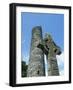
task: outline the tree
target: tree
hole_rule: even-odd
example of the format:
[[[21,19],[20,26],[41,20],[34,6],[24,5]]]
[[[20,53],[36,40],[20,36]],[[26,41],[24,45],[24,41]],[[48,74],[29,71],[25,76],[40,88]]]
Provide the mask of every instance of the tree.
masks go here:
[[[27,66],[25,61],[23,61],[21,62],[22,66],[21,64],[22,68],[21,66],[22,72],[21,73],[22,77],[27,77],[27,70],[28,64]]]

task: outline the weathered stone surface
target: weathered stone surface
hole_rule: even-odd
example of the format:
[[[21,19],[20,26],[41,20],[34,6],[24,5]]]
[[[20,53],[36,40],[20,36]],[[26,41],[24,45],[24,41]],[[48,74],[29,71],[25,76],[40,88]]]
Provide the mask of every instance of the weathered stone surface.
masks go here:
[[[46,54],[48,65],[48,76],[58,76],[59,74],[59,70],[57,62],[56,55],[62,54],[61,53],[60,48],[55,44],[51,36],[52,35],[47,34],[46,35],[42,43],[39,43],[38,47],[42,49],[41,50],[45,53],[43,54]]]
[[[27,77],[31,77],[36,76],[34,77],[39,76],[45,76],[45,69],[44,60],[44,56],[43,51],[39,48],[37,46],[40,42],[41,40],[42,42],[42,30],[41,26],[37,26],[33,28],[32,33],[31,47],[30,54],[29,62],[28,67],[27,73]]]
[[[46,44],[49,49],[48,56],[47,54],[47,59],[49,64],[47,65],[49,65],[48,70],[48,76],[51,76],[49,75],[54,76],[58,76],[59,74],[59,70],[56,57],[57,54],[61,53],[60,49],[54,42],[51,36],[48,36],[47,39]],[[50,72],[49,73],[49,71],[50,71]]]
[[[61,54],[61,50],[60,49],[54,42],[51,36],[52,35],[46,34],[46,35],[43,41],[42,36],[42,28],[39,26],[36,27],[34,27],[32,31],[32,38],[31,42],[30,57],[28,66],[27,75],[29,77],[31,77],[36,76],[34,77],[38,76],[36,77],[41,76],[45,76],[45,69],[44,58],[44,54],[46,54],[48,66],[48,76],[58,76],[59,74],[59,70],[57,62],[56,55],[60,55]]]

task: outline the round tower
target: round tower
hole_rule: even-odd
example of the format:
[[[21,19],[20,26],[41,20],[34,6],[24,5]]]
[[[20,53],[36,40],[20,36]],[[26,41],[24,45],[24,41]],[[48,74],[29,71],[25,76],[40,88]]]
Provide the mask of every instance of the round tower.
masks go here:
[[[38,45],[42,40],[42,30],[41,26],[37,26],[33,28],[32,31],[31,45],[30,51],[30,55],[28,67],[27,73],[27,77],[32,77],[35,76],[33,77],[40,76],[45,76],[45,70],[44,59],[44,55],[42,50],[36,46],[38,46]]]

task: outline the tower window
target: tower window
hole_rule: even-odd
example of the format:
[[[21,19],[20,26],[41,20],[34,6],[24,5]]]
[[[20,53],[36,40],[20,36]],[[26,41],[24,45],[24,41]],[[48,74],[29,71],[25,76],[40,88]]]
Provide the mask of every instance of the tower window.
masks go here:
[[[37,72],[38,76],[39,74],[39,69]]]

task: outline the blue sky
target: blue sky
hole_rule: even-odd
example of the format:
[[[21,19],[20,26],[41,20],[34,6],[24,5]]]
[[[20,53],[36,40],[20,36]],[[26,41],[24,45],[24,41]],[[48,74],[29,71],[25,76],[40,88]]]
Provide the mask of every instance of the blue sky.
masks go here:
[[[55,43],[60,47],[63,52],[64,50],[64,15],[62,14],[56,14],[42,13],[34,13],[22,12],[21,15],[21,26],[22,24],[21,29],[21,52],[22,60],[23,60],[27,61],[25,62],[28,63],[29,59],[30,46],[31,40],[32,28],[36,26],[41,26],[42,28],[43,36],[44,38],[45,33],[48,33],[52,35],[50,36],[52,36]],[[61,68],[65,67],[63,66],[63,64]]]

